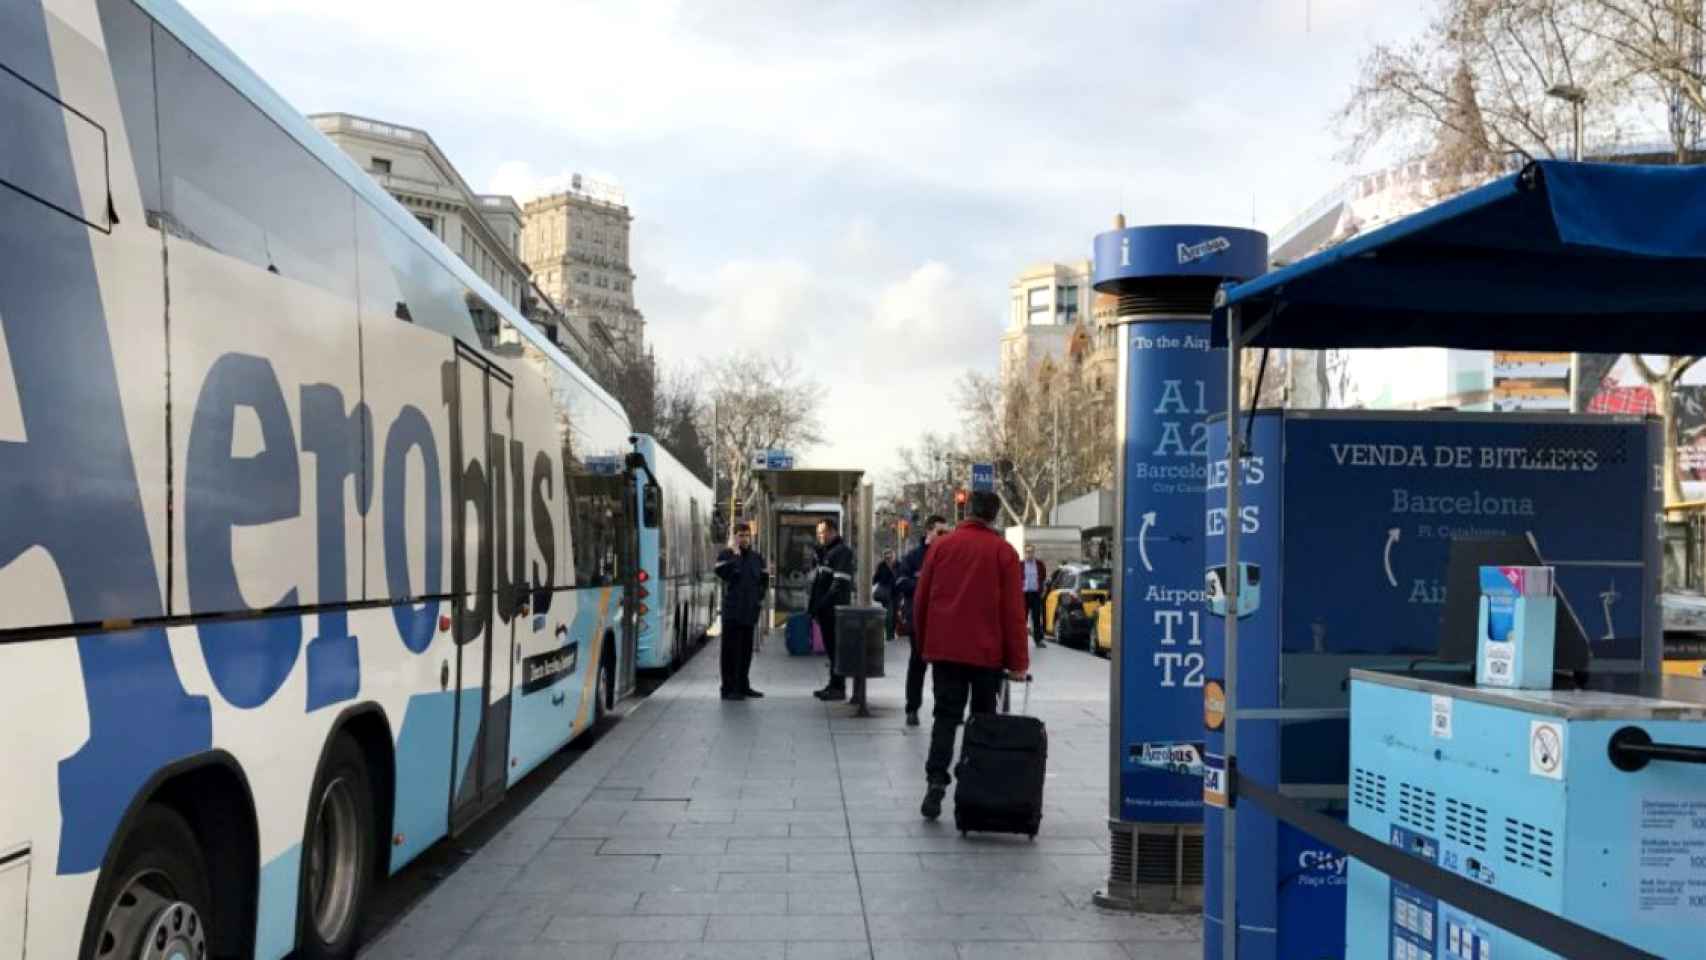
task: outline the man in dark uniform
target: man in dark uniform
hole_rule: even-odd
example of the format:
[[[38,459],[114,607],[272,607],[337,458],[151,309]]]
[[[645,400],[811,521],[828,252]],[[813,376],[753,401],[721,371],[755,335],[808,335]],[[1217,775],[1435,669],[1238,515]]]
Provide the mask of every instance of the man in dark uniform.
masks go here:
[[[769,580],[762,555],[752,548],[750,530],[746,523],[735,525],[732,541],[719,555],[714,570],[724,584],[721,634],[721,696],[724,701],[763,697],[750,686],[750,670],[753,653],[754,631],[759,619]]]
[[[817,564],[808,604],[808,611],[818,625],[829,662],[830,678],[825,687],[814,692],[814,696],[823,701],[840,701],[846,699],[845,679],[835,672],[835,608],[851,603],[855,561],[852,550],[840,536],[837,523],[827,517],[819,521],[816,531],[819,544]]]
[[[922,571],[928,547],[949,530],[947,520],[939,515],[932,515],[925,521],[923,542],[903,557],[897,567],[895,584],[896,604],[901,631],[909,638],[910,654],[905,684],[905,721],[908,726],[918,726],[927,664],[923,657],[923,645],[912,626],[914,594],[918,578]]]

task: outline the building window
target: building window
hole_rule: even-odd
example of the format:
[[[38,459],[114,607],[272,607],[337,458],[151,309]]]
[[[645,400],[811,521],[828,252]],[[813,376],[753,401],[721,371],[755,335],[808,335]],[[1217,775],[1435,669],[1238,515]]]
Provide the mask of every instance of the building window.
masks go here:
[[[1043,324],[1047,322],[1050,305],[1049,296],[1051,292],[1049,288],[1040,287],[1027,290],[1027,300],[1028,322],[1032,324]]]
[[[371,158],[371,172],[378,174],[384,174],[389,175],[392,171],[392,162],[388,159],[377,157]]]
[[[436,218],[431,215],[423,214],[416,214],[416,219],[429,232],[437,234],[437,227]]]

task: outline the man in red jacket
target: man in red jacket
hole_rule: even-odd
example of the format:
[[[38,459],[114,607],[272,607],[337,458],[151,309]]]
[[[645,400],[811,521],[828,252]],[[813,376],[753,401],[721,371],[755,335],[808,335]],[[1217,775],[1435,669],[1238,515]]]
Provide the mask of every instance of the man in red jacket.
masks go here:
[[[926,766],[927,792],[920,811],[926,819],[938,818],[949,781],[958,727],[963,723],[968,703],[973,713],[995,713],[1004,674],[1022,680],[1028,669],[1028,649],[1019,555],[992,526],[1000,504],[994,493],[980,491],[972,494],[970,518],[930,548],[914,596],[914,628],[933,676],[934,722]]]

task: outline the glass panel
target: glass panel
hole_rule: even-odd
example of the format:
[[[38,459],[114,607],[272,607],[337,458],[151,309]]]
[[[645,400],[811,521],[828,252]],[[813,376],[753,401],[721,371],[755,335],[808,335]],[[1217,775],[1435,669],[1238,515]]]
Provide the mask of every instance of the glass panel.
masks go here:
[[[168,232],[278,274],[354,299],[356,264],[353,191],[166,31],[154,29],[162,176]]]

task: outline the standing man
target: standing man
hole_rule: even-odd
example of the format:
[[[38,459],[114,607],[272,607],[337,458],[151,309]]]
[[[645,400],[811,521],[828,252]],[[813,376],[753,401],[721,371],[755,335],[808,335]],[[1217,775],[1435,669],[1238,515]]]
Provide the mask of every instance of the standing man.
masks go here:
[[[1022,681],[1029,668],[1019,555],[992,526],[1000,507],[996,493],[975,490],[971,497],[971,517],[932,548],[915,591],[915,626],[933,675],[934,721],[926,767],[927,791],[920,810],[925,819],[937,819],[949,782],[958,728],[965,719],[968,702],[972,713],[994,713],[1004,676]]]
[[[750,527],[745,522],[734,526],[734,536],[718,557],[714,570],[724,584],[721,638],[721,699],[735,701],[764,696],[750,686],[750,670],[753,654],[754,631],[759,619],[769,579],[762,554],[752,549]]]
[[[924,523],[923,542],[904,556],[897,568],[895,585],[897,616],[901,633],[909,638],[910,653],[905,685],[905,721],[907,726],[918,726],[927,664],[924,658],[922,642],[914,625],[915,590],[926,559],[928,547],[947,533],[949,529],[946,519],[940,515],[931,515]]]
[[[814,692],[814,696],[823,701],[840,701],[846,699],[845,679],[835,672],[835,608],[851,603],[855,561],[853,551],[840,536],[837,523],[831,518],[826,517],[817,524],[816,533],[818,541],[817,565],[807,610],[819,627],[829,664],[830,678],[825,687]]]
[[[885,549],[873,577],[873,600],[885,609],[885,640],[892,641],[895,634],[895,596],[894,591],[896,576],[894,551]]]
[[[1024,549],[1024,559],[1021,568],[1023,583],[1024,602],[1034,640],[1038,647],[1044,647],[1042,590],[1046,582],[1046,568],[1044,563],[1035,557],[1035,546],[1027,544]]]

